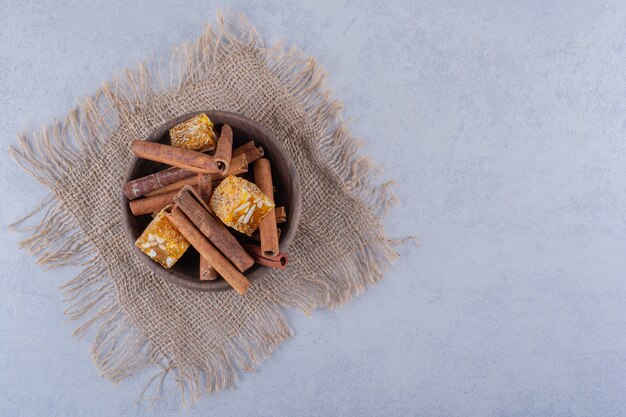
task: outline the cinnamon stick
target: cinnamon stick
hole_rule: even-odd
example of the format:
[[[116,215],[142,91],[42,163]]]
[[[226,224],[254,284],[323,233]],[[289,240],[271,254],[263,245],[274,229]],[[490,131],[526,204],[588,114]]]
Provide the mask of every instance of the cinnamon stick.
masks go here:
[[[255,262],[261,265],[269,267],[278,269],[285,270],[288,262],[288,255],[285,253],[280,253],[275,256],[269,256],[265,255],[261,247],[255,245],[247,244],[246,243],[245,247],[248,252],[253,258]]]
[[[213,186],[211,174],[197,174],[198,188],[198,194],[204,203],[208,203],[212,194]],[[218,278],[217,272],[207,261],[204,257],[200,256],[199,261],[199,280],[214,280]]]
[[[285,207],[281,206],[282,207],[276,207],[274,210],[276,219],[276,223],[279,224],[286,223],[287,220],[287,216]]]
[[[204,202],[209,202],[210,198],[213,191],[213,181],[210,175],[206,174],[198,174],[198,193]]]
[[[209,263],[203,256],[200,256],[199,267],[199,279],[203,281],[210,280],[216,280],[219,276],[216,270]]]
[[[131,144],[131,150],[137,157],[162,163],[198,173],[220,173],[221,171],[214,157],[200,152],[175,147],[154,142],[135,140]]]
[[[251,151],[255,148],[257,148],[256,145],[253,140],[251,140],[238,147],[233,149],[233,155],[244,153]]]
[[[218,274],[224,278],[240,295],[244,295],[250,283],[241,272],[236,269],[194,225],[191,221],[183,212],[180,208],[174,206],[166,211],[166,215],[179,231],[211,266],[216,270]]]
[[[197,174],[198,186],[198,193],[199,195],[205,203],[209,203],[213,189],[213,185],[212,181],[211,174]],[[217,272],[207,261],[204,257],[200,256],[199,261],[199,280],[214,280],[218,278]]]
[[[264,256],[268,256],[273,257],[278,255],[279,251],[279,244],[276,231],[277,225],[274,209],[271,209],[269,213],[264,217],[259,226],[262,252]],[[255,182],[259,189],[268,196],[271,201],[274,201],[274,195],[270,161],[265,158],[259,158],[254,164],[254,174]]]
[[[187,185],[196,186],[198,185],[198,175],[212,175],[210,174],[197,174],[192,172],[192,176],[189,177],[176,182],[146,194],[145,197],[151,197],[165,193],[168,193],[172,191],[180,191],[183,187]]]
[[[248,171],[248,164],[246,155],[242,153],[232,157],[230,166],[228,172],[225,174],[208,174],[214,181],[218,181],[230,175],[240,175]],[[146,194],[146,196],[152,196],[175,190],[180,190],[186,185],[198,185],[198,178],[193,172],[191,177],[182,180]]]
[[[174,202],[205,237],[209,239],[216,248],[224,254],[239,271],[243,272],[249,268],[254,264],[254,260],[244,249],[221,221],[214,218],[210,213],[207,205],[192,187],[187,186],[180,191],[174,198]]]
[[[260,242],[260,232],[257,228],[257,232],[256,230],[251,237],[254,240],[258,242]],[[282,232],[280,228],[277,228],[276,231],[278,240],[280,241],[281,232]]]
[[[153,191],[193,176],[193,172],[180,169],[180,168],[173,167],[130,181],[123,187],[123,194],[130,200],[149,193]]]
[[[264,151],[262,147],[255,144],[254,141],[250,141],[237,148],[233,149],[233,156],[241,154],[245,154],[248,162],[250,164],[264,156]]]
[[[138,216],[159,211],[165,207],[173,202],[173,199],[178,192],[179,191],[176,190],[150,197],[139,199],[133,200],[129,202],[129,206],[133,215]]]
[[[130,200],[138,197],[142,195],[151,196],[174,190],[179,190],[186,185],[197,185],[196,179],[190,179],[195,176],[195,172],[186,170],[176,167],[172,167],[165,170],[143,177],[129,181],[125,186],[123,191],[125,196]],[[247,172],[247,164],[251,163],[263,156],[264,152],[262,147],[257,147],[252,140],[245,144],[232,150],[231,163],[228,172],[222,176],[222,178],[229,175],[239,175]]]
[[[229,125],[225,124],[222,127],[220,135],[214,155],[214,157],[217,162],[218,167],[220,168],[221,173],[227,173],[231,161],[232,151],[233,137],[233,133],[232,129]]]

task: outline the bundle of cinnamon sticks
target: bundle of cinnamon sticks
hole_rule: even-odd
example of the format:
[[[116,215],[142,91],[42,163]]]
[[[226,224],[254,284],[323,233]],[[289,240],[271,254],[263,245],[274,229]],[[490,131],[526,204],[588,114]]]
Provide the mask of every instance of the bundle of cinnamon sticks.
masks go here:
[[[243,274],[256,263],[271,268],[285,269],[288,261],[287,255],[280,252],[279,243],[281,229],[278,225],[288,222],[285,207],[276,207],[274,200],[275,185],[272,176],[271,161],[264,156],[264,149],[250,140],[233,149],[233,132],[230,126],[223,124],[214,151],[208,153],[160,143],[136,140],[131,143],[131,150],[137,157],[165,164],[172,167],[128,182],[123,188],[123,194],[128,199],[131,212],[136,216],[151,215],[160,219],[167,218],[180,239],[186,239],[190,245],[189,250],[196,250],[200,255],[198,280],[224,279],[240,294],[244,294],[250,283]],[[173,234],[150,224],[142,236],[142,246],[136,245],[149,256],[165,267],[171,267],[179,258],[167,255],[169,241]],[[234,181],[233,176],[245,175],[249,179],[251,173],[254,179],[252,183],[244,178]],[[168,257],[166,262],[156,259],[162,254]],[[184,123],[194,123],[191,119]]]

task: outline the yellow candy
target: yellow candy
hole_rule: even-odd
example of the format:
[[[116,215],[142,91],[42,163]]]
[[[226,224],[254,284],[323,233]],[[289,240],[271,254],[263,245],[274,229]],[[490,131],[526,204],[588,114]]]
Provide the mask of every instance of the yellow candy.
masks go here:
[[[181,123],[180,123],[169,129],[172,146],[197,151],[203,151],[212,149],[216,146],[217,136],[214,129],[214,125],[210,120],[206,114],[200,114]]]
[[[190,244],[180,233],[177,229],[166,216],[163,209],[150,223],[134,244],[154,260],[166,268],[171,268],[176,262],[185,252]]]
[[[228,226],[246,235],[251,236],[258,227],[261,221],[269,212],[274,207],[274,203],[254,184],[242,178],[234,176],[229,176],[220,183],[214,191],[210,201],[210,206],[212,210],[221,221]]]

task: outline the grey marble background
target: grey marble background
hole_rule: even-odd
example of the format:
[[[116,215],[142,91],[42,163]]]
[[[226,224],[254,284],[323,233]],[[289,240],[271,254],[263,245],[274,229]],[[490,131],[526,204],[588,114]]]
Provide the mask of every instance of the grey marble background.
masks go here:
[[[74,340],[71,325],[64,324],[62,296],[56,288],[76,273],[70,269],[44,272],[16,245],[20,237],[5,228],[45,192],[15,165],[4,152],[19,131],[36,128],[64,114],[82,95],[92,92],[118,70],[196,37],[221,3],[209,1],[3,1],[0,6],[0,181],[2,238],[0,248],[0,416],[117,416],[148,415],[373,416],[626,416],[626,223],[625,219],[626,129],[625,2],[434,2],[236,1],[229,6],[246,13],[270,43],[284,38],[316,57],[329,73],[331,87],[343,101],[354,132],[367,142],[363,150],[385,167],[387,177],[398,179],[397,195],[401,201],[386,222],[390,236],[419,235],[419,250],[407,245],[387,278],[350,304],[335,311],[321,311],[308,318],[294,311],[287,313],[295,335],[255,372],[242,374],[237,389],[216,394],[183,411],[175,393],[148,411],[134,403],[146,374],[114,385],[99,377],[88,356],[89,340]]]

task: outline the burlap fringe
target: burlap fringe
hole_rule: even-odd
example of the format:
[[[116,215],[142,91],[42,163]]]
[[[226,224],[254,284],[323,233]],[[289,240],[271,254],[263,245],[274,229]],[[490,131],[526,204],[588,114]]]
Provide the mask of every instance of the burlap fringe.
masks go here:
[[[393,248],[396,242],[386,239],[381,221],[397,200],[391,187],[396,183],[391,180],[375,186],[382,173],[382,169],[368,157],[358,156],[362,143],[351,135],[341,116],[342,102],[332,98],[332,94],[327,86],[325,73],[314,60],[295,48],[287,50],[279,46],[271,49],[264,49],[261,53],[273,74],[285,85],[288,91],[311,119],[311,124],[319,139],[320,159],[328,162],[329,168],[325,174],[336,179],[337,184],[353,196],[356,204],[364,205],[367,211],[373,211],[378,218],[364,234],[362,244],[355,250],[342,254],[343,263],[327,265],[320,261],[317,277],[308,281],[305,295],[292,287],[281,288],[277,296],[282,305],[294,307],[310,315],[318,307],[332,308],[343,305],[365,290],[367,286],[381,279],[393,260],[399,256]]]
[[[231,47],[248,48],[264,60],[270,70],[284,85],[293,98],[310,116],[320,139],[319,152],[329,164],[328,173],[360,203],[375,211],[381,220],[395,201],[390,182],[374,185],[382,172],[369,158],[358,157],[360,144],[349,132],[341,117],[341,103],[333,98],[326,84],[326,76],[316,63],[295,48],[286,49],[281,45],[265,49],[262,39],[244,16],[218,12],[216,32],[209,26],[197,41],[174,49],[168,62],[141,63],[137,68],[124,71],[123,75],[102,86],[93,97],[87,97],[65,119],[45,128],[38,134],[19,136],[20,147],[10,147],[10,153],[23,168],[52,191],[29,216],[15,223],[12,228],[30,234],[20,243],[43,265],[50,268],[66,265],[79,265],[84,268],[80,274],[62,287],[68,306],[66,313],[68,319],[82,321],[74,332],[79,338],[98,325],[91,348],[92,358],[101,375],[115,382],[151,366],[157,366],[159,370],[146,385],[155,388],[154,400],[158,399],[166,376],[172,372],[183,399],[188,398],[193,402],[204,392],[211,392],[233,386],[237,376],[236,369],[252,369],[291,333],[279,306],[267,311],[259,311],[256,318],[248,321],[238,334],[217,347],[213,355],[193,369],[179,367],[165,352],[160,352],[139,332],[120,306],[114,284],[108,277],[106,266],[76,220],[57,197],[56,187],[67,176],[93,158],[97,158],[100,148],[121,122],[131,117],[156,95],[171,94],[193,83],[204,80],[212,68],[215,54],[226,53]],[[393,249],[393,241],[386,240],[379,221],[364,239],[358,251],[345,257],[347,262],[331,270],[320,270],[319,278],[311,282],[306,294],[287,288],[279,296],[279,305],[295,307],[308,314],[319,306],[332,307],[345,303],[367,286],[379,280],[397,254]],[[24,226],[38,216],[40,221],[32,226]]]

